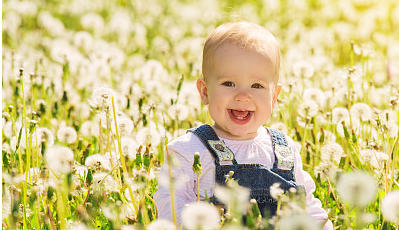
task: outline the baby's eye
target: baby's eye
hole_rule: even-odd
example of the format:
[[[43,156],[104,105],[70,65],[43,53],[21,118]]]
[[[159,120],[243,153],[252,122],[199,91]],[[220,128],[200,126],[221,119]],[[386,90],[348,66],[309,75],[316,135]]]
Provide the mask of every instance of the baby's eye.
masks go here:
[[[233,82],[229,81],[225,81],[227,82],[223,82],[222,85],[230,87],[234,87],[235,86]]]
[[[263,88],[263,86],[261,84],[257,83],[254,84],[250,87],[255,88]]]

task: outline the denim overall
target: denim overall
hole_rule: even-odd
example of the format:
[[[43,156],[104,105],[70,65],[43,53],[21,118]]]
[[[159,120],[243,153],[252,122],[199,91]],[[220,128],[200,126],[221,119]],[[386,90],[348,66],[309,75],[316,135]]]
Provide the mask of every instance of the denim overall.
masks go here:
[[[280,183],[280,188],[287,192],[291,187],[295,188],[302,187],[295,183],[293,155],[289,147],[284,134],[278,130],[265,127],[270,132],[275,159],[272,170],[261,164],[238,164],[231,150],[218,137],[214,131],[209,125],[205,124],[188,130],[187,132],[193,132],[207,148],[214,158],[215,164],[215,179],[216,183],[222,186],[226,184],[225,177],[230,171],[234,171],[233,179],[238,180],[239,185],[250,189],[250,198],[256,200],[263,218],[266,214],[271,217],[276,214],[277,206],[277,202],[270,194],[270,187],[275,183]],[[211,200],[215,205],[222,204],[218,199],[212,196]],[[221,161],[231,161],[233,164],[225,165],[220,165]]]

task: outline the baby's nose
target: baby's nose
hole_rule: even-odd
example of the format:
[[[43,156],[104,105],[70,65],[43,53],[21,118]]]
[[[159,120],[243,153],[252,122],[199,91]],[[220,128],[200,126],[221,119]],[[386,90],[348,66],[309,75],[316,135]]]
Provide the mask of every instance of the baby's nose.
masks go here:
[[[247,102],[251,99],[250,98],[247,92],[245,91],[241,91],[237,93],[234,98],[235,101],[246,102]]]

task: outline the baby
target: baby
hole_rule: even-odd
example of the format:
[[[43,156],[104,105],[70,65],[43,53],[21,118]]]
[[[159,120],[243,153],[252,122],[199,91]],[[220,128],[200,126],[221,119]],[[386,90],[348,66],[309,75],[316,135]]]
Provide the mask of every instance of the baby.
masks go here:
[[[306,209],[307,213],[322,224],[324,229],[332,229],[332,223],[327,219],[327,214],[321,206],[321,202],[313,196],[315,185],[310,175],[302,169],[301,157],[292,140],[280,131],[262,126],[270,117],[282,86],[278,84],[280,60],[280,51],[277,41],[269,31],[259,25],[249,22],[225,23],[215,29],[206,40],[203,51],[203,62],[202,66],[203,78],[197,79],[197,87],[203,104],[208,105],[210,115],[214,121],[214,126],[204,125],[191,129],[184,135],[174,140],[167,145],[168,153],[179,160],[182,165],[174,170],[189,179],[174,189],[175,204],[178,224],[182,223],[180,217],[185,204],[197,201],[197,178],[192,169],[195,152],[199,152],[203,171],[199,178],[200,194],[200,199],[204,201],[207,195],[214,203],[218,204],[217,200],[213,195],[215,184],[225,184],[225,177],[230,171],[234,171],[233,179],[239,179],[238,184],[251,189],[251,197],[257,200],[262,214],[266,211],[273,216],[276,212],[276,202],[270,195],[269,188],[275,183],[279,183],[284,192],[292,188],[304,187],[306,193]],[[170,189],[160,184],[159,189],[154,195],[159,217],[172,220]],[[168,174],[167,162],[165,162],[160,174]]]

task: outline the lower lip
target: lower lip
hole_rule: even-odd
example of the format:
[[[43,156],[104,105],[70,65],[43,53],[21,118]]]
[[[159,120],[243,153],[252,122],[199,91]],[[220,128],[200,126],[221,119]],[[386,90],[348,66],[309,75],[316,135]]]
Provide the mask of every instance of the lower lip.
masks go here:
[[[244,119],[239,119],[234,116],[231,111],[232,110],[227,110],[230,117],[232,121],[240,125],[242,125],[247,124],[250,120],[253,114],[253,111],[250,111],[249,115]]]

